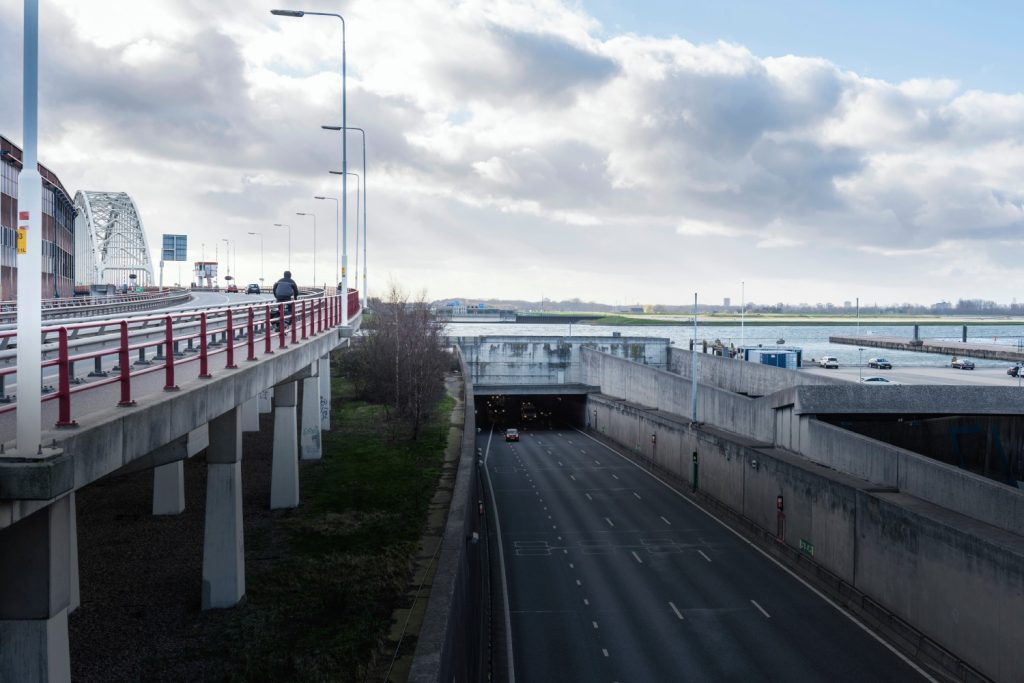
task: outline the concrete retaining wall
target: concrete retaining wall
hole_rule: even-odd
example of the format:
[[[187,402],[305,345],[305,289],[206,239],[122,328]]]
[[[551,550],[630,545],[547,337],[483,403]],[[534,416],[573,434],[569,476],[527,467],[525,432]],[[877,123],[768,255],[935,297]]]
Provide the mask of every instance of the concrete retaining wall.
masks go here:
[[[626,398],[632,402],[678,415],[691,416],[691,385],[689,379],[668,371],[631,362],[627,359],[618,358],[585,347],[582,351],[583,383],[600,386],[602,394]],[[774,439],[774,415],[765,399],[753,399],[725,390],[703,384],[699,387],[697,420],[745,435],[752,439],[772,443]]]
[[[875,484],[815,465],[791,452],[745,445],[704,429],[697,429],[687,420],[602,395],[589,396],[587,414],[596,430],[622,445],[643,461],[693,484],[692,451],[699,453],[699,488],[765,530],[777,534],[776,496],[784,496],[785,545],[800,550],[802,541],[813,548],[813,560],[856,588],[986,675],[998,680],[1019,680],[1024,665],[1024,587],[1024,537],[996,529],[907,494],[878,492]],[[869,440],[852,434],[846,445],[858,443],[869,461],[863,471],[891,480],[895,473],[885,460],[892,457]],[[824,445],[828,438],[850,434],[812,420],[808,425],[812,443]],[[828,459],[857,458],[857,454],[844,454],[841,444],[824,455]]]
[[[732,392],[756,396],[766,396],[780,390],[799,385],[833,385],[841,382],[840,380],[757,363],[697,352],[698,360],[698,382]],[[693,352],[673,347],[669,349],[668,368],[671,372],[690,379]]]

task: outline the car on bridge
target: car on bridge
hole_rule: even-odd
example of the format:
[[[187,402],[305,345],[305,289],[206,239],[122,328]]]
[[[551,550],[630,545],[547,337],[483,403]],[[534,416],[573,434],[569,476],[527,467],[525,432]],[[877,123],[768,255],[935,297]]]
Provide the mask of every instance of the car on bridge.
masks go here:
[[[884,369],[892,369],[892,364],[887,359],[883,358],[872,358],[868,360],[867,365],[869,368]]]
[[[261,288],[259,284],[255,283],[249,283],[246,288],[246,294],[261,294]]]
[[[506,442],[518,442],[520,439],[519,434],[517,429],[513,428],[510,428],[505,430],[505,438]]]
[[[958,359],[954,357],[951,362],[951,367],[955,369],[970,370],[975,369],[975,365],[972,361],[964,359]]]
[[[238,292],[238,288],[236,284],[232,283],[227,286],[226,291],[228,293],[236,293]]]

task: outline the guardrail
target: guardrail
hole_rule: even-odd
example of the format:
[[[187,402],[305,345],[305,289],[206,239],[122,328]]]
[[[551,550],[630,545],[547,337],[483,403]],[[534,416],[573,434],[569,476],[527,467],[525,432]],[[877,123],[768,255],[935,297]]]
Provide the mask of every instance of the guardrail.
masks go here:
[[[139,310],[186,301],[192,296],[188,290],[170,290],[168,291],[118,295],[107,297],[80,297],[53,299],[44,299],[41,303],[43,319],[54,319],[89,316],[101,312],[109,314]],[[15,301],[1,301],[0,306],[0,325],[12,326],[17,324],[17,305]]]
[[[43,374],[56,372],[56,388],[44,386],[43,402],[58,401],[56,427],[72,427],[78,425],[72,413],[72,396],[115,383],[119,388],[118,406],[135,406],[132,380],[151,373],[164,372],[163,391],[178,391],[177,378],[182,365],[198,362],[198,378],[207,379],[213,376],[213,362],[223,354],[225,371],[237,368],[236,355],[240,348],[246,360],[258,360],[257,349],[265,356],[349,322],[360,313],[358,291],[348,290],[348,321],[342,321],[342,296],[336,295],[301,299],[290,304],[274,302],[234,305],[216,309],[51,326],[43,329],[44,343],[40,366]],[[0,406],[0,415],[17,409],[11,398],[4,396],[4,386],[9,377],[17,375],[17,367],[0,368],[0,400],[9,402]],[[0,332],[0,343],[9,349],[16,346],[16,331]],[[83,364],[90,364],[89,376],[97,380],[87,382],[74,371]],[[9,350],[0,354],[10,362],[16,352]]]

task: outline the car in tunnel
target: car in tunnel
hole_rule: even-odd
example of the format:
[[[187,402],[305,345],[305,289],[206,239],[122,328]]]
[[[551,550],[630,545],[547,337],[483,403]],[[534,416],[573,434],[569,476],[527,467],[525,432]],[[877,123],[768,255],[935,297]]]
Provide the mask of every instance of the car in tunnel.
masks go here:
[[[520,439],[519,434],[517,429],[513,428],[510,428],[505,430],[505,438],[506,442],[518,442]]]

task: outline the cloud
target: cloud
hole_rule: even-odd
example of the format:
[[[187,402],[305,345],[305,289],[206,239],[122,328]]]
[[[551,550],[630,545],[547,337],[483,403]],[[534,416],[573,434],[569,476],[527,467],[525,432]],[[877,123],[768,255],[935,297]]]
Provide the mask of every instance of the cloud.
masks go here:
[[[891,83],[863,76],[813,55],[761,58],[743,45],[608,34],[575,3],[552,1],[354,0],[346,5],[348,122],[368,131],[370,252],[380,287],[390,273],[434,295],[546,296],[674,302],[700,287],[734,298],[737,281],[760,282],[761,300],[807,300],[810,291],[838,301],[873,287],[881,299],[905,288],[929,299],[976,296],[1005,300],[1013,266],[1002,254],[1024,244],[1024,94],[986,93],[947,79],[920,78]],[[316,194],[340,195],[340,134],[319,129],[341,119],[340,22],[328,17],[277,18],[257,1],[153,0],[147,3],[57,0],[43,14],[41,153],[69,189],[124,190],[136,199],[155,245],[160,232],[187,232],[199,244],[239,236],[239,269],[256,267],[258,246],[243,233],[264,231],[268,261],[287,258],[284,232],[271,226],[301,211],[319,211],[322,234],[333,233],[333,208],[311,199]],[[20,13],[9,3],[0,8],[0,61],[0,89],[20,94]],[[20,97],[0,98],[0,134],[20,141]],[[296,270],[309,269],[313,256],[308,231],[293,227]],[[361,173],[362,138],[349,134],[349,169]],[[950,259],[959,259],[955,293],[932,274],[952,273]],[[350,181],[349,236],[356,221],[354,186]],[[495,272],[496,254],[522,278]],[[333,2],[310,0],[309,10],[337,11]]]

